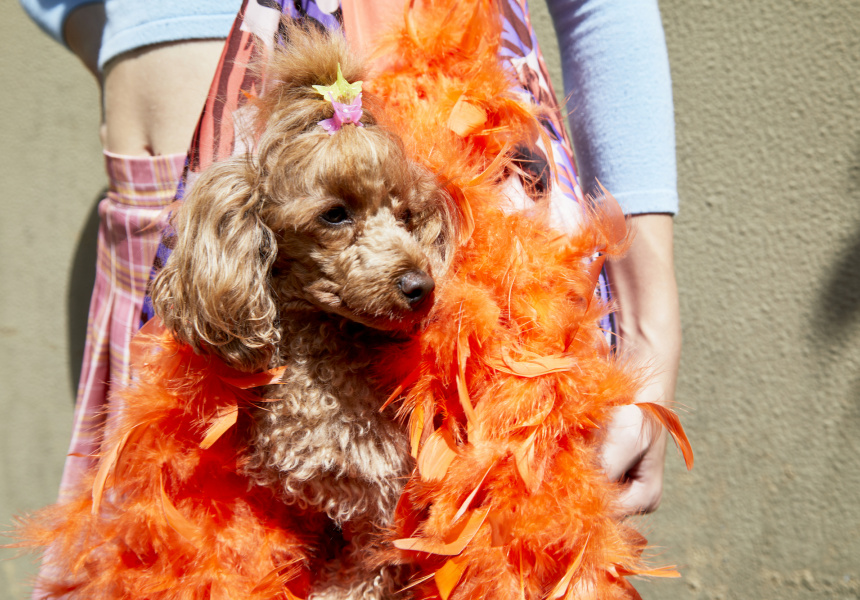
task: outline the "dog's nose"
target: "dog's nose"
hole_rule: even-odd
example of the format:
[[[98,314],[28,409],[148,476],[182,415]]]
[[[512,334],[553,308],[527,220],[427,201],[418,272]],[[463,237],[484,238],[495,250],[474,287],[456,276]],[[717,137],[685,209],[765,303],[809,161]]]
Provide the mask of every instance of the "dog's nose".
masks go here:
[[[399,288],[412,308],[416,307],[420,304],[428,297],[435,287],[435,282],[428,274],[423,271],[410,271],[401,277],[399,284]]]

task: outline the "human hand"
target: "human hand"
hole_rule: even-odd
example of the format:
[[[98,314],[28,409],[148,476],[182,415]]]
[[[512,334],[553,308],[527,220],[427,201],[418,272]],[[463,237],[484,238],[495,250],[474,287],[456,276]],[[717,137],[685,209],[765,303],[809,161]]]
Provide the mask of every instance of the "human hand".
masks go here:
[[[617,408],[612,420],[607,426],[601,450],[601,459],[604,469],[611,480],[620,482],[625,486],[619,500],[623,514],[639,514],[653,512],[658,508],[662,498],[664,463],[667,441],[667,433],[663,428],[648,420],[646,414],[639,408],[634,405],[625,405]]]

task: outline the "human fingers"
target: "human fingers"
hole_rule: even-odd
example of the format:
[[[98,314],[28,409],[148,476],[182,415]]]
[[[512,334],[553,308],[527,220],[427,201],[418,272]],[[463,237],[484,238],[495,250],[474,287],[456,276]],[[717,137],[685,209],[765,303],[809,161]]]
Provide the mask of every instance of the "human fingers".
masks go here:
[[[666,435],[662,428],[656,428],[636,405],[627,405],[616,409],[612,419],[605,428],[606,433],[601,450],[601,460],[608,477],[623,484],[624,489],[618,501],[624,514],[639,514],[653,512],[659,505],[662,497],[664,461],[666,442]]]

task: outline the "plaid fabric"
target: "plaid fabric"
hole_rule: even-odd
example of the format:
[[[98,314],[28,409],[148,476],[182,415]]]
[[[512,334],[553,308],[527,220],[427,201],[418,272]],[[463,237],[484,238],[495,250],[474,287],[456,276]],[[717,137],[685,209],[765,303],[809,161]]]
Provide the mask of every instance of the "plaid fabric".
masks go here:
[[[76,486],[84,471],[95,462],[93,457],[98,451],[105,419],[107,397],[110,386],[127,384],[129,379],[129,346],[131,338],[138,328],[140,311],[166,213],[165,209],[172,201],[185,164],[185,154],[150,157],[127,157],[105,153],[109,190],[107,196],[99,205],[100,220],[96,279],[90,306],[85,351],[77,397],[72,438],[60,488],[61,499]]]

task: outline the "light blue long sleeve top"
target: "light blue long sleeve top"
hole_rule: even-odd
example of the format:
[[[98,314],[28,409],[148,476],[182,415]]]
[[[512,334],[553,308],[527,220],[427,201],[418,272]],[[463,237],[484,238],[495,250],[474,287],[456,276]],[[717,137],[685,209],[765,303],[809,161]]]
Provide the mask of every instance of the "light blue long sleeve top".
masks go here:
[[[583,189],[593,191],[597,179],[616,197],[627,214],[677,213],[678,204],[672,95],[667,53],[657,0],[547,0],[559,39],[572,136]],[[171,41],[226,37],[242,0],[104,0],[107,19],[99,59],[100,68],[116,56],[139,47]],[[75,8],[101,0],[21,0],[22,5],[36,22],[54,38],[64,44],[62,33],[65,20]]]
[[[666,45],[657,0],[547,0],[558,35],[571,131],[582,188],[591,192],[597,179],[615,196],[627,214],[660,213],[677,213],[678,205],[674,118],[671,83]]]

